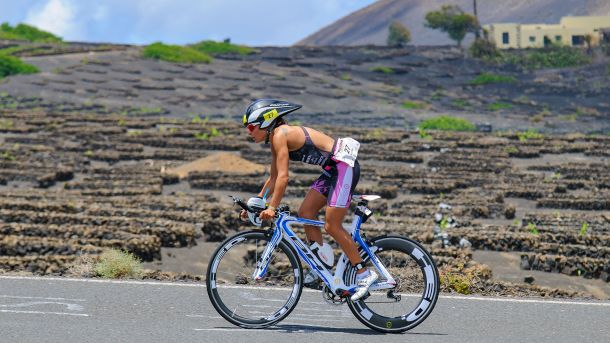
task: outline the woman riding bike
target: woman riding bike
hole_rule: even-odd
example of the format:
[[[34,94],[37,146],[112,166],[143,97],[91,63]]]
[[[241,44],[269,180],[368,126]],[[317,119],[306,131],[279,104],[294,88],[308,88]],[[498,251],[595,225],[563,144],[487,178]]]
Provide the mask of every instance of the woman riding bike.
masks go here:
[[[288,183],[288,170],[289,160],[322,166],[322,174],[315,180],[302,203],[298,212],[299,217],[315,220],[320,210],[326,205],[325,218],[325,229],[335,240],[348,257],[352,265],[357,271],[357,288],[350,300],[355,301],[363,297],[378,277],[376,272],[363,267],[363,261],[354,242],[347,231],[343,228],[342,223],[350,204],[351,196],[358,182],[360,170],[357,155],[359,143],[350,138],[342,138],[335,140],[321,132],[310,128],[289,125],[284,121],[283,116],[299,109],[301,105],[273,99],[260,99],[252,102],[247,108],[242,122],[247,129],[249,136],[257,143],[263,142],[270,143],[272,156],[271,173],[258,196],[262,198],[272,194],[268,208],[260,213],[260,219],[267,220],[274,218],[276,209],[280,204]],[[320,228],[304,225],[306,236],[311,244],[324,245]],[[311,271],[306,277],[306,282],[316,281],[317,275]],[[247,217],[247,212],[242,210],[242,217]]]

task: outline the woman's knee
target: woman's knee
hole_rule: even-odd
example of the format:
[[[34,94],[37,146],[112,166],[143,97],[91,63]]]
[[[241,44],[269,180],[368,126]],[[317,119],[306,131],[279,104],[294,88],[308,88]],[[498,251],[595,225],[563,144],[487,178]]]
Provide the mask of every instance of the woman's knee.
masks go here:
[[[343,230],[342,226],[333,225],[328,223],[326,223],[324,227],[326,232],[330,235],[334,237],[335,234],[339,232],[339,230]]]
[[[305,209],[301,208],[300,210],[299,208],[298,215],[299,217],[312,220],[316,220],[317,218],[317,212],[315,212],[309,209]]]

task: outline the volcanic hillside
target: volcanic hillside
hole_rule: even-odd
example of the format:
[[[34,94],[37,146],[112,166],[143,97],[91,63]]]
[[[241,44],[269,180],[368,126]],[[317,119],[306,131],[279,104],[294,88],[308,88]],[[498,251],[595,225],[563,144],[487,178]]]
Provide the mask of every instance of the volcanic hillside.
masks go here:
[[[442,32],[424,27],[426,13],[438,9],[445,4],[457,4],[466,12],[473,13],[473,0],[381,0],[350,14],[316,32],[296,43],[298,45],[342,45],[340,46],[370,44],[385,45],[388,32],[388,27],[391,22],[396,20],[402,23],[411,31],[413,45],[445,45],[454,43]],[[610,14],[610,2],[605,0],[506,0],[502,1],[478,1],[477,7],[480,24],[515,22],[519,23],[558,23],[561,17],[565,16],[606,15]]]
[[[578,67],[559,69],[528,69],[509,64],[494,64],[468,57],[459,49],[443,47],[419,47],[395,48],[364,46],[358,47],[316,47],[258,48],[255,53],[247,55],[217,55],[211,64],[170,63],[142,58],[140,46],[82,46],[66,44],[60,46],[19,43],[20,52],[15,54],[42,70],[39,74],[11,76],[0,83],[0,92],[13,96],[42,98],[53,103],[79,104],[88,107],[99,105],[120,112],[128,111],[191,118],[197,116],[240,121],[243,110],[252,99],[266,97],[285,99],[302,104],[303,108],[291,115],[289,119],[307,123],[332,124],[339,120],[347,125],[365,127],[394,127],[413,128],[422,120],[432,116],[451,115],[466,118],[476,124],[485,124],[495,130],[525,130],[533,128],[547,132],[606,132],[610,127],[610,74],[608,70],[608,57],[600,53],[591,63]],[[14,46],[18,43],[0,41],[0,48]],[[84,54],[73,52],[90,51]]]

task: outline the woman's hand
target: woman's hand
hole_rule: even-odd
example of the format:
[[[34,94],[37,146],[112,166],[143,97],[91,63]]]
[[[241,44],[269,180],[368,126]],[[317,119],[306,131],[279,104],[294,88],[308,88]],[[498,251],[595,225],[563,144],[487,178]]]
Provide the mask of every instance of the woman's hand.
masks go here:
[[[268,208],[260,213],[259,217],[263,220],[267,220],[271,219],[275,217],[275,209],[270,209]]]
[[[240,213],[240,217],[242,221],[244,221],[248,220],[248,213],[247,211],[242,209]]]

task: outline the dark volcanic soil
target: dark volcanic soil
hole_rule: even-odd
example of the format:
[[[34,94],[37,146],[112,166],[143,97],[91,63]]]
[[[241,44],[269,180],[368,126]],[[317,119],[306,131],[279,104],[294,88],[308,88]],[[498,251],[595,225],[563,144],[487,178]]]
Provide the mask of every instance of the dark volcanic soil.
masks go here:
[[[175,64],[142,59],[138,47],[121,47],[117,50],[33,57],[25,57],[26,61],[40,67],[42,74],[12,77],[0,85],[0,91],[16,96],[37,97],[55,103],[64,101],[80,104],[100,104],[115,109],[125,106],[181,117],[206,116],[213,118],[237,118],[251,99],[263,97],[283,98],[303,104],[304,108],[292,115],[293,120],[330,125],[338,120],[350,126],[379,127],[389,126],[411,128],[432,115],[449,114],[464,117],[478,124],[490,123],[493,129],[526,129],[532,127],[548,132],[604,132],[610,129],[609,79],[606,57],[591,65],[573,69],[527,71],[511,66],[495,66],[467,57],[458,49],[446,47],[411,47],[400,49],[366,46],[361,47],[316,47],[260,48],[258,53],[246,56],[227,55],[217,56],[211,65]],[[518,82],[475,86],[470,82],[482,72],[514,77]],[[406,109],[401,106],[406,101],[420,101],[423,109]],[[388,74],[374,71],[376,67],[389,67],[394,71]]]

